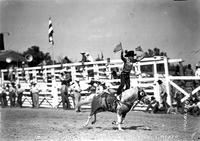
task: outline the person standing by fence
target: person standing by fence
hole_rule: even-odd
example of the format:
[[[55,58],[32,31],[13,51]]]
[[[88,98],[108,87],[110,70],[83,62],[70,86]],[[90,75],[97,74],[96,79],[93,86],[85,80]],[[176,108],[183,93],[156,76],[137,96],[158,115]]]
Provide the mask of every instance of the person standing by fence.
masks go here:
[[[38,86],[36,82],[34,81],[30,84],[32,85],[31,90],[32,98],[33,102],[32,100],[33,104],[33,108],[39,108],[39,94],[41,91]]]
[[[169,107],[170,107],[167,102],[167,95],[166,88],[162,81],[163,80],[159,80],[157,81],[159,85],[159,92],[161,100],[159,104],[161,105],[159,106],[162,110],[163,107],[164,111],[166,111],[166,113]]]
[[[17,87],[17,106],[22,107],[22,102],[23,104],[22,100],[22,96],[23,96],[24,89],[22,89],[21,84],[18,84]]]
[[[8,88],[10,89],[8,89],[9,93],[10,105],[10,107],[15,107],[16,93],[15,83],[13,82],[10,83]]]
[[[7,84],[3,84],[1,87],[1,95],[0,93],[1,97],[1,104],[2,108],[7,107],[8,106],[7,97],[7,91],[8,87]]]
[[[68,88],[72,79],[71,80],[71,76],[70,72],[69,72],[63,71],[65,72],[62,72],[60,77],[61,85],[61,95],[63,107],[63,109],[67,110],[65,109],[70,109],[70,104],[68,92]]]
[[[195,81],[193,80],[186,80],[185,83],[186,89],[188,93],[191,93],[194,88]],[[186,69],[185,70],[185,76],[194,76],[195,74],[195,73],[192,68],[191,64],[188,64]]]
[[[77,112],[81,112],[81,108],[82,107],[78,106],[79,101],[80,103],[81,97],[81,93],[79,92],[81,92],[79,80],[76,80],[72,81],[72,83],[70,87],[70,90],[69,91],[73,94],[74,98],[74,104],[76,113]]]

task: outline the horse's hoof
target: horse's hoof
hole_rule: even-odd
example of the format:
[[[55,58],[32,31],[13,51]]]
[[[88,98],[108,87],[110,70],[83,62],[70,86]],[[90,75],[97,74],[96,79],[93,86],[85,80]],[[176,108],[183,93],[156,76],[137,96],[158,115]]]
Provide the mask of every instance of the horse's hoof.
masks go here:
[[[115,125],[117,124],[116,121],[113,121],[112,124]]]
[[[84,124],[83,127],[87,127],[88,124]]]
[[[120,131],[124,131],[124,129],[120,128],[121,129],[117,129]]]
[[[91,122],[91,124],[95,124],[95,122]]]

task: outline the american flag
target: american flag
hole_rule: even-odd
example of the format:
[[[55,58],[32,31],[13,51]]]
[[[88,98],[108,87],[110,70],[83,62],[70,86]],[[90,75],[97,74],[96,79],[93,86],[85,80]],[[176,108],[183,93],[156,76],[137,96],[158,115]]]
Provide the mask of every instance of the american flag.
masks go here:
[[[120,51],[121,49],[122,51],[122,46],[121,42],[117,45],[116,46],[113,51],[115,53]]]
[[[49,24],[48,35],[49,43],[53,45],[54,43],[53,39],[53,35],[54,31],[53,32],[53,27],[52,22],[50,17],[49,20]]]

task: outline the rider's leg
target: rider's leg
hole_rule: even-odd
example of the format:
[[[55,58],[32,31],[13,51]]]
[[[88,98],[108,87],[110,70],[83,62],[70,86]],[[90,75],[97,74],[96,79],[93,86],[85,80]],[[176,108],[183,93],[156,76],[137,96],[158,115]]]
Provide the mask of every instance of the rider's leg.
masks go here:
[[[120,85],[117,90],[117,95],[120,95],[122,92],[122,90],[124,87],[126,79],[124,74],[121,74],[121,80],[120,78],[121,82]]]
[[[127,73],[125,77],[125,81],[126,89],[125,87],[126,90],[130,88],[130,75],[128,74]]]

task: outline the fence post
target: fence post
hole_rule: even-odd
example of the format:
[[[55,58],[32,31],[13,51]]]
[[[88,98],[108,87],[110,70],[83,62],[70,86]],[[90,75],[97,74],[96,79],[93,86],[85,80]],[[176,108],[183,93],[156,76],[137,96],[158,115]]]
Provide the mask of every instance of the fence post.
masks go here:
[[[166,57],[164,57],[164,62],[165,76],[166,84],[165,82],[166,87],[167,95],[168,93],[167,99],[167,103],[171,106],[172,105],[171,100],[170,88],[169,81],[170,81],[169,78],[169,73],[168,62],[168,58]]]
[[[93,68],[94,74],[94,79],[97,80],[99,79],[99,71],[98,66],[99,65],[95,64],[93,66],[94,70]]]
[[[159,86],[157,82],[159,78],[157,77],[159,77],[157,72],[157,68],[156,57],[154,57],[153,67],[154,75],[154,81],[155,79],[154,84],[155,84],[154,91],[154,97],[155,97],[157,101],[159,101],[160,104],[161,98],[159,92]]]
[[[5,72],[1,71],[1,84],[3,84],[4,80],[4,73]]]
[[[58,92],[56,82],[56,80],[54,76],[52,79],[52,84],[51,95],[53,96],[52,100],[52,104],[53,108],[58,108]]]
[[[72,80],[75,80],[76,78],[76,70],[75,66],[71,66],[71,72]]]

